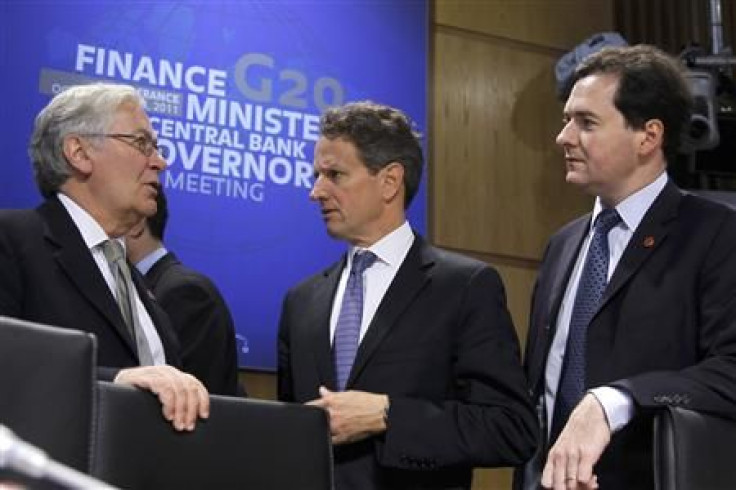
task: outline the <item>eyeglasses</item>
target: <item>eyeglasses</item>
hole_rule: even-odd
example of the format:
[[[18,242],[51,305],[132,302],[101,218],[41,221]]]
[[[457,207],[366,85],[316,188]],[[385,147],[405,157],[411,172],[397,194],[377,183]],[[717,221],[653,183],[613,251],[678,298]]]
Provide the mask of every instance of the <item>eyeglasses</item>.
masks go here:
[[[167,159],[168,155],[168,148],[164,147],[158,145],[158,141],[148,135],[131,133],[87,133],[80,136],[105,137],[116,139],[138,150],[146,157],[151,157],[155,150],[162,159]]]

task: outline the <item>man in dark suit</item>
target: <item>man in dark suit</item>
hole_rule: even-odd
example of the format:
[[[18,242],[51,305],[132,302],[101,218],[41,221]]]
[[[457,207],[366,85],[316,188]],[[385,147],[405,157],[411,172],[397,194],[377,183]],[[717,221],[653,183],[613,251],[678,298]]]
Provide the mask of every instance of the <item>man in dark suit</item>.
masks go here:
[[[145,389],[158,395],[164,416],[179,430],[193,430],[197,417],[208,417],[209,401],[206,389],[195,377],[178,370],[178,345],[164,312],[152,301],[139,274],[125,264],[122,237],[145,217],[154,213],[159,172],[167,165],[158,150],[150,122],[143,108],[144,102],[133,86],[95,84],[70,88],[55,97],[37,116],[29,150],[37,184],[46,201],[34,210],[0,210],[0,314],[46,324],[88,331],[96,336],[100,378]]]
[[[575,83],[564,109],[564,126],[556,141],[564,150],[567,181],[596,197],[593,212],[568,224],[552,237],[546,249],[535,289],[525,361],[528,378],[541,415],[543,440],[539,452],[518,475],[517,488],[538,488],[540,482],[549,489],[650,489],[654,487],[652,463],[652,414],[657,408],[671,405],[736,417],[736,212],[726,207],[680,191],[667,179],[667,161],[673,161],[680,146],[680,136],[690,117],[691,95],[677,62],[652,46],[608,48],[586,59],[576,70]],[[611,216],[608,232],[601,226]],[[590,299],[593,290],[601,291],[595,300]]]
[[[187,372],[193,374],[203,383],[210,393],[235,396],[243,392],[239,390],[237,356],[234,325],[229,309],[217,288],[208,277],[183,265],[176,256],[165,248],[163,240],[168,218],[168,205],[163,189],[159,189],[156,199],[157,209],[155,214],[145,219],[141,225],[126,237],[128,258],[144,276],[146,283],[163,309],[167,312],[178,335],[183,368]]]
[[[310,196],[319,206],[329,234],[350,244],[348,253],[338,262],[290,290],[285,298],[279,327],[278,366],[278,391],[280,400],[310,403],[328,410],[334,447],[336,489],[470,489],[473,467],[515,465],[532,455],[537,426],[520,365],[518,343],[506,306],[503,285],[496,271],[482,262],[434,248],[412,232],[404,214],[419,186],[422,166],[422,149],[406,115],[395,109],[363,101],[326,111],[321,120],[321,136],[315,147],[314,172],[316,180]]]

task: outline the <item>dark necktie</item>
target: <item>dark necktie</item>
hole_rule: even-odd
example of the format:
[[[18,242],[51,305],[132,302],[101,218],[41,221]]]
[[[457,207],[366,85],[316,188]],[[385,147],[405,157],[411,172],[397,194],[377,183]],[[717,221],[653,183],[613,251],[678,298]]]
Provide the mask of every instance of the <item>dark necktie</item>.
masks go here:
[[[550,446],[556,440],[574,408],[581,399],[585,390],[586,334],[589,323],[597,310],[606,287],[609,261],[608,232],[622,220],[615,209],[605,209],[596,218],[593,235],[578,286],[572,312],[561,374],[555,399],[550,438]]]
[[[334,336],[334,357],[335,371],[337,378],[337,387],[340,391],[344,390],[348,380],[358,348],[363,309],[363,272],[375,262],[376,257],[371,251],[363,251],[355,254],[343,298]]]
[[[140,365],[154,365],[152,354],[138,317],[136,308],[133,302],[132,292],[134,287],[127,262],[125,259],[122,245],[116,240],[107,240],[100,245],[113,274],[116,292],[115,297],[129,333],[135,341]]]

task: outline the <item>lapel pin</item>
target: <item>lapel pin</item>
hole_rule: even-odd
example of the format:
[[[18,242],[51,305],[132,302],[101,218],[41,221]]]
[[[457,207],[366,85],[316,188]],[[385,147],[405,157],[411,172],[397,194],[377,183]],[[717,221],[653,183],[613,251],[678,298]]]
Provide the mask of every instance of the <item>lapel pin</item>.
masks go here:
[[[652,236],[646,236],[643,241],[643,246],[646,248],[651,248],[654,246],[655,242],[655,238]]]

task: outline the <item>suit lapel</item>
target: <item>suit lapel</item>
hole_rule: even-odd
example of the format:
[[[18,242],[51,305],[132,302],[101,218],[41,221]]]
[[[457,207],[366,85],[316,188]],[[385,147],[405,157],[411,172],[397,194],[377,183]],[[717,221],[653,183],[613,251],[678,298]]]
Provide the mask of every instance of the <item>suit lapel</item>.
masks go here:
[[[590,229],[590,215],[586,215],[577,222],[570,231],[569,235],[557,261],[559,269],[555,271],[552,276],[554,281],[550,290],[550,298],[551,298],[549,315],[551,336],[553,336],[556,330],[557,318],[567,287],[569,281],[583,243]]]
[[[539,350],[539,354],[531,353],[529,358],[530,366],[529,379],[536,386],[541,379],[549,350],[556,331],[559,312],[569,280],[573,270],[582,245],[590,227],[590,214],[580,218],[572,224],[567,232],[562,238],[563,243],[559,247],[559,251],[556,256],[545,257],[544,261],[552,264],[547,274],[550,279],[550,287],[546,290],[540,290],[535,294],[547,296],[546,308],[541,317],[546,323],[538,329],[533,329],[532,334],[539,332],[535,340],[530,339],[534,348]],[[542,298],[537,301],[544,301]]]
[[[322,279],[315,287],[312,306],[309,311],[306,323],[308,329],[308,340],[311,344],[311,349],[321,382],[332,390],[336,388],[336,378],[332,356],[330,333],[330,318],[335,294],[341,274],[346,262],[346,255],[341,260],[328,269],[324,271]]]
[[[38,208],[39,213],[46,222],[45,239],[56,248],[54,255],[55,259],[70,281],[78,290],[99,312],[115,329],[135,355],[136,349],[133,340],[128,333],[121,314],[109,288],[98,268],[78,229],[62,204],[56,199],[50,199]]]
[[[355,361],[348,382],[348,387],[358,378],[372,356],[401,315],[411,304],[419,293],[431,281],[431,269],[434,262],[433,250],[427,245],[421,237],[415,235],[415,240],[397,274],[386,292],[370,325],[366,332],[357,352]]]
[[[139,272],[135,266],[129,263],[131,273],[131,277],[138,295],[146,310],[157,332],[162,344],[167,363],[177,367],[181,366],[181,361],[179,351],[179,341],[174,328],[166,312],[158,304],[155,296],[146,278]],[[160,262],[170,256],[168,254],[158,261]],[[175,256],[171,261],[176,261]]]
[[[668,183],[647,212],[628,244],[614,272],[601,300],[599,312],[610,300],[631,278],[642,265],[659,247],[666,239],[672,220],[676,217],[679,204],[682,198],[682,194],[673,183]]]

